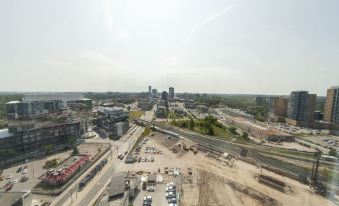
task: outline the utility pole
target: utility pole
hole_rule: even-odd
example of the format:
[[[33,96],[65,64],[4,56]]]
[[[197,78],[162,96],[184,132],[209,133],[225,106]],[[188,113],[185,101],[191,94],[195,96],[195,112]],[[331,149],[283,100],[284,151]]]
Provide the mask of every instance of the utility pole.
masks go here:
[[[73,203],[73,197],[72,196],[73,188],[71,188],[71,194],[70,192],[71,200],[71,206]]]

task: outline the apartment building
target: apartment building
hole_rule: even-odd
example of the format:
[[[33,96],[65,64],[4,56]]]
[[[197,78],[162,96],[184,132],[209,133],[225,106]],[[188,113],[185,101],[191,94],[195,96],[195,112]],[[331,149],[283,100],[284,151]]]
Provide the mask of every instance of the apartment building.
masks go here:
[[[300,122],[313,122],[314,120],[314,113],[316,105],[316,95],[314,94],[309,94],[308,91],[293,91],[290,95],[288,106],[288,110],[287,115],[289,119]]]
[[[335,86],[337,87],[331,87],[331,88],[327,90],[327,94],[325,106],[324,115],[324,121],[329,122],[335,123],[339,123],[339,86]]]

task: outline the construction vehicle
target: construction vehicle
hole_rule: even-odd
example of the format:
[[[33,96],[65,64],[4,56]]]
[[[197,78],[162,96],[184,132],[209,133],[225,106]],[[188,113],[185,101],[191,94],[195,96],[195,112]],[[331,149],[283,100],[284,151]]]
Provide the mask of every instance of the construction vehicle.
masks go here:
[[[184,151],[188,151],[190,149],[188,149],[186,144],[182,142],[182,149],[183,147]]]

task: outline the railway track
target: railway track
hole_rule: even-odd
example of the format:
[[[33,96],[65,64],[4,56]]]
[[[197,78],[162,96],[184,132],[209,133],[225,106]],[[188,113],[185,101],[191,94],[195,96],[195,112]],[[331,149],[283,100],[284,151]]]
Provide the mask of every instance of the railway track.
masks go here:
[[[256,149],[251,150],[248,146],[246,148],[242,148],[239,144],[237,144],[206,135],[201,134],[197,134],[193,132],[188,131],[184,131],[178,128],[170,126],[158,124],[153,122],[146,121],[142,121],[144,124],[156,126],[162,129],[177,133],[181,136],[186,138],[192,141],[215,149],[224,151],[236,156],[238,155],[242,149],[247,149],[248,151],[246,159],[252,162],[255,160],[261,164],[264,167],[278,173],[298,180],[300,174],[309,177],[311,176],[311,171],[307,170],[300,166],[285,162],[281,160],[266,156],[262,154]],[[319,178],[323,181],[326,186],[338,191],[339,183],[335,183],[334,186],[332,180],[320,175]],[[309,163],[310,162],[304,162]]]
[[[299,175],[303,175],[309,177],[311,176],[311,171],[307,170],[300,166],[286,162],[281,160],[266,156],[260,153],[257,148],[252,150],[247,146],[243,148],[238,144],[237,144],[206,135],[200,134],[193,132],[187,131],[183,131],[182,129],[166,125],[162,125],[157,123],[141,120],[140,122],[146,125],[151,126],[155,126],[165,130],[179,134],[179,135],[192,141],[212,148],[217,150],[221,150],[228,153],[236,156],[239,155],[241,150],[244,149],[248,150],[246,159],[249,163],[253,163],[255,160],[261,164],[264,168],[270,170],[274,172],[294,179],[299,180]],[[333,182],[333,180],[325,177],[319,174],[319,179],[322,180],[324,185],[328,188],[334,191],[339,191],[339,182]],[[309,163],[308,161],[304,163]]]

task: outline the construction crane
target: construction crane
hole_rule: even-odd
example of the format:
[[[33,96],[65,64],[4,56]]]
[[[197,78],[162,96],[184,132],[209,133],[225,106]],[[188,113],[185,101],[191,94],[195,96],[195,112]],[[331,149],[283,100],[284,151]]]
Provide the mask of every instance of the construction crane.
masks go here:
[[[313,163],[311,177],[311,183],[310,187],[314,189],[317,193],[322,194],[326,194],[326,188],[321,182],[318,178],[318,174],[319,168],[320,160],[322,153],[319,149],[315,149],[317,150],[316,155],[317,160]]]

